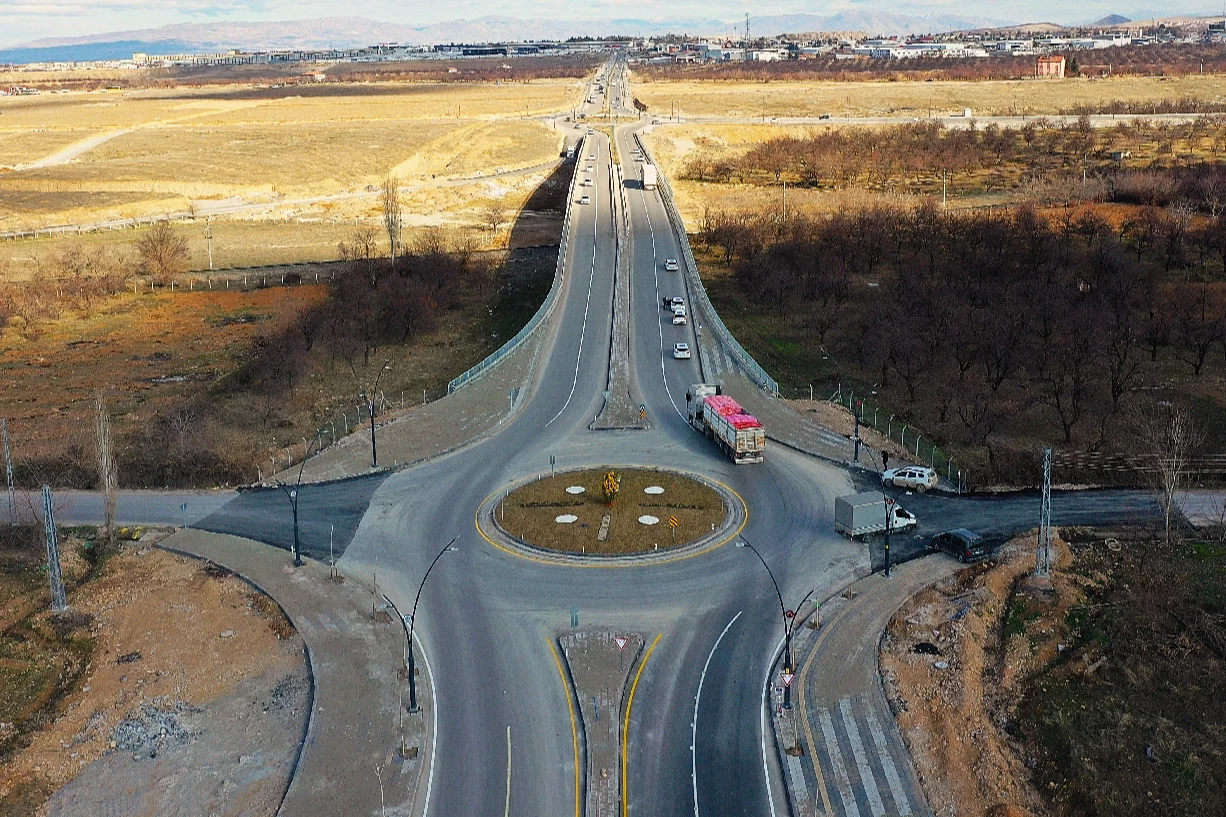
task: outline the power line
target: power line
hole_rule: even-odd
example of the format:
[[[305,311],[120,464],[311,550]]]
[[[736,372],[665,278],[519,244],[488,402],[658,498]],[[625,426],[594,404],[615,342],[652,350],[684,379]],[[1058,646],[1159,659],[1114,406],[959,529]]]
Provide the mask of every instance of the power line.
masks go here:
[[[1051,561],[1051,489],[1052,449],[1047,447],[1044,451],[1043,468],[1043,481],[1035,575],[1046,578],[1050,575]]]

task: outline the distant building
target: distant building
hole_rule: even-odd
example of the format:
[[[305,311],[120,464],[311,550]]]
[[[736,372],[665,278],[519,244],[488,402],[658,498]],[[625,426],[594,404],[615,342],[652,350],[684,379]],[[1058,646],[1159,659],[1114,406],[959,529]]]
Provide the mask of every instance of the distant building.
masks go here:
[[[1061,79],[1065,78],[1066,62],[1066,58],[1061,55],[1048,55],[1039,57],[1036,62],[1036,69],[1035,76],[1038,78],[1048,78]]]

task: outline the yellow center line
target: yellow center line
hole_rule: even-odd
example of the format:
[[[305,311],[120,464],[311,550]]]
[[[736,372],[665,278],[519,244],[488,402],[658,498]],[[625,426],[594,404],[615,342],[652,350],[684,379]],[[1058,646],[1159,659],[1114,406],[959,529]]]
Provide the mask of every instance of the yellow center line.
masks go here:
[[[622,738],[622,772],[621,777],[622,813],[623,817],[628,817],[628,759],[629,725],[632,705],[639,680],[651,655],[662,636],[661,632],[653,642],[651,646],[645,654],[633,681],[627,701]]]
[[[578,747],[576,718],[570,686],[555,645],[553,639],[547,639],[551,649],[566,695],[570,716],[572,739],[575,762],[574,782],[575,802],[575,817],[581,817],[580,761]]]
[[[860,594],[826,625],[825,629],[814,644],[797,679],[798,685],[798,704],[810,755],[812,759],[818,787],[825,810],[825,814],[829,817],[834,814],[828,791],[822,771],[819,757],[816,751],[816,744],[811,728],[807,707],[806,678],[820,648],[835,625],[845,616],[866,596],[876,591],[875,589]]]

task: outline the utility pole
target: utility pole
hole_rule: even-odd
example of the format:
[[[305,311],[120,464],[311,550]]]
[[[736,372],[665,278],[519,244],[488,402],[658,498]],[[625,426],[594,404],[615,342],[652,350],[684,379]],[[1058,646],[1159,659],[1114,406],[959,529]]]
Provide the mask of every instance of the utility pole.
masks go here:
[[[7,419],[0,419],[0,432],[2,432],[5,461],[10,526],[15,526],[15,491],[11,455],[7,427]]]
[[[1051,483],[1052,449],[1047,447],[1044,451],[1043,470],[1043,481],[1035,575],[1041,577],[1046,577],[1050,576],[1051,560]]]
[[[206,238],[208,253],[209,270],[214,271],[212,238],[211,225],[211,218],[206,220]]]
[[[53,612],[64,612],[67,608],[67,604],[61,570],[57,531],[54,520],[51,490],[48,485],[43,485],[42,490],[44,505],[44,515],[47,555],[52,607]]]

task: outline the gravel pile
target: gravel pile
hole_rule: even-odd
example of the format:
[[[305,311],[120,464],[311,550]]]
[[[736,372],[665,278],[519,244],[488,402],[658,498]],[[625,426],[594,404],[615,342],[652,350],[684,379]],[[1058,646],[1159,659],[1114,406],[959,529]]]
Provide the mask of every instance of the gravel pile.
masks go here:
[[[146,755],[152,758],[165,749],[186,743],[197,734],[182,719],[182,715],[201,711],[181,701],[162,708],[156,704],[142,704],[135,714],[131,714],[114,727],[111,738],[115,748],[127,752],[132,752],[135,757]]]

